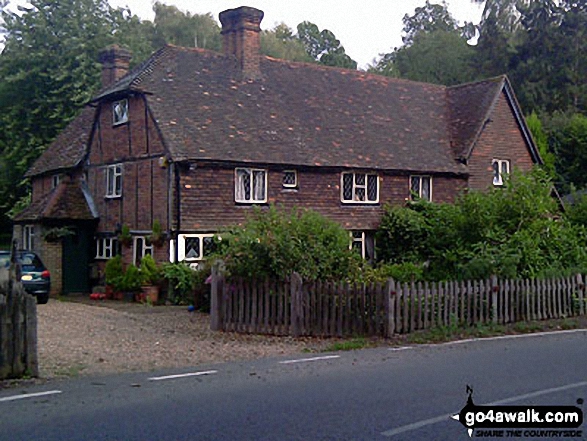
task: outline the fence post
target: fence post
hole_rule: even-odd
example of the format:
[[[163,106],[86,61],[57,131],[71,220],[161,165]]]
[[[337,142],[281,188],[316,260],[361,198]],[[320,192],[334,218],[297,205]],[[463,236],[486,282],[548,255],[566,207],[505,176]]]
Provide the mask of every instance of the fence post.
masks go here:
[[[577,274],[576,279],[578,290],[579,305],[580,309],[579,311],[580,315],[584,315],[585,313],[585,301],[584,303],[585,295],[585,287],[582,275],[581,274]]]
[[[293,337],[299,337],[301,333],[302,308],[302,281],[301,276],[295,272],[291,274],[290,287],[290,298],[291,296],[290,305],[291,311],[290,315],[291,325],[291,333]]]
[[[219,331],[223,330],[223,321],[222,312],[224,276],[221,269],[222,265],[222,261],[216,261],[212,267],[211,274],[211,303],[210,307],[211,321],[211,330],[215,331]]]
[[[498,294],[499,288],[497,276],[493,275],[491,278],[491,290],[492,306],[491,304],[492,310],[492,321],[495,325],[498,321]]]
[[[385,307],[386,321],[386,337],[391,338],[395,332],[395,307],[396,287],[394,279],[389,279],[386,285]]]

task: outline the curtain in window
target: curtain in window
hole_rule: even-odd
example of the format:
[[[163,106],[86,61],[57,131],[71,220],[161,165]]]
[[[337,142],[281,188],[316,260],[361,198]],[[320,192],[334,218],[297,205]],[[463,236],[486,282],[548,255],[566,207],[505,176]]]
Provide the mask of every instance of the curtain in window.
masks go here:
[[[236,173],[235,196],[235,200],[240,201],[248,200],[248,192],[245,187],[246,182],[244,181],[249,181],[249,174],[247,170],[243,169],[237,169]]]
[[[258,201],[265,201],[265,171],[254,171],[253,174],[254,189],[253,200]]]
[[[422,177],[421,180],[421,198],[425,200],[430,201],[431,199],[431,193],[430,189],[431,185],[430,178],[428,177]]]

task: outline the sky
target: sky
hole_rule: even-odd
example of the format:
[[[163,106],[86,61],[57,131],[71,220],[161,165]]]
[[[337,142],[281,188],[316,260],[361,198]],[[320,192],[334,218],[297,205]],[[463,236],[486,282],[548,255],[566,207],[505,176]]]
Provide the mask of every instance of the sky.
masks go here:
[[[283,22],[293,29],[302,21],[309,21],[317,25],[320,30],[327,29],[333,32],[351,58],[358,62],[359,67],[365,67],[381,54],[390,52],[401,44],[402,19],[405,14],[413,15],[415,8],[425,5],[425,0],[293,0],[286,1],[279,0],[163,0],[162,3],[175,6],[181,10],[196,14],[210,13],[218,22],[218,14],[224,10],[244,6],[252,6],[265,12],[261,26],[262,30],[273,29],[275,25]],[[462,24],[465,20],[477,24],[481,19],[482,5],[475,4],[470,0],[446,0],[449,12]],[[112,7],[129,7],[132,13],[143,19],[153,20],[154,16],[151,0],[108,0]],[[442,1],[430,0],[434,4]]]

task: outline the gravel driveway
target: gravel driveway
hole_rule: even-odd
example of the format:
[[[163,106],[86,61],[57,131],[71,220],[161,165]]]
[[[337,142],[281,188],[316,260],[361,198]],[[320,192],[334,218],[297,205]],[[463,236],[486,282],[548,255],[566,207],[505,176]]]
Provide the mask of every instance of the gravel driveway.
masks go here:
[[[47,305],[38,305],[38,346],[41,377],[47,378],[65,376],[102,374],[127,371],[145,371],[164,368],[195,366],[199,364],[295,354],[305,349],[317,349],[327,343],[316,339],[295,339],[287,337],[274,337],[217,332],[209,331],[209,315],[196,312],[188,312],[186,307],[168,306],[152,307],[115,301],[89,302],[58,301],[51,299]]]

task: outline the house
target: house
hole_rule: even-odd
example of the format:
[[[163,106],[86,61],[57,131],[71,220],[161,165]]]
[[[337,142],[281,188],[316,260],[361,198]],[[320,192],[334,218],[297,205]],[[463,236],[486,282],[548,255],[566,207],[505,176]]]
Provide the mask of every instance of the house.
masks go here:
[[[506,76],[453,87],[447,87],[378,76],[364,72],[280,60],[260,55],[260,25],[264,12],[248,6],[221,13],[224,53],[166,45],[145,62],[129,72],[130,53],[118,47],[110,47],[101,54],[103,88],[26,173],[32,182],[32,204],[15,218],[15,235],[22,247],[38,250],[53,273],[54,290],[65,292],[88,291],[110,257],[121,252],[125,263],[138,263],[145,254],[152,254],[159,261],[200,261],[210,249],[212,236],[226,226],[242,223],[253,207],[274,204],[312,208],[348,228],[354,245],[367,257],[372,251],[372,231],[376,229],[385,203],[401,204],[413,196],[448,203],[465,189],[481,189],[502,184],[502,175],[515,167],[526,171],[541,160]],[[154,226],[160,227],[166,240],[154,242],[151,236]],[[128,243],[120,244],[121,231],[129,231]]]

